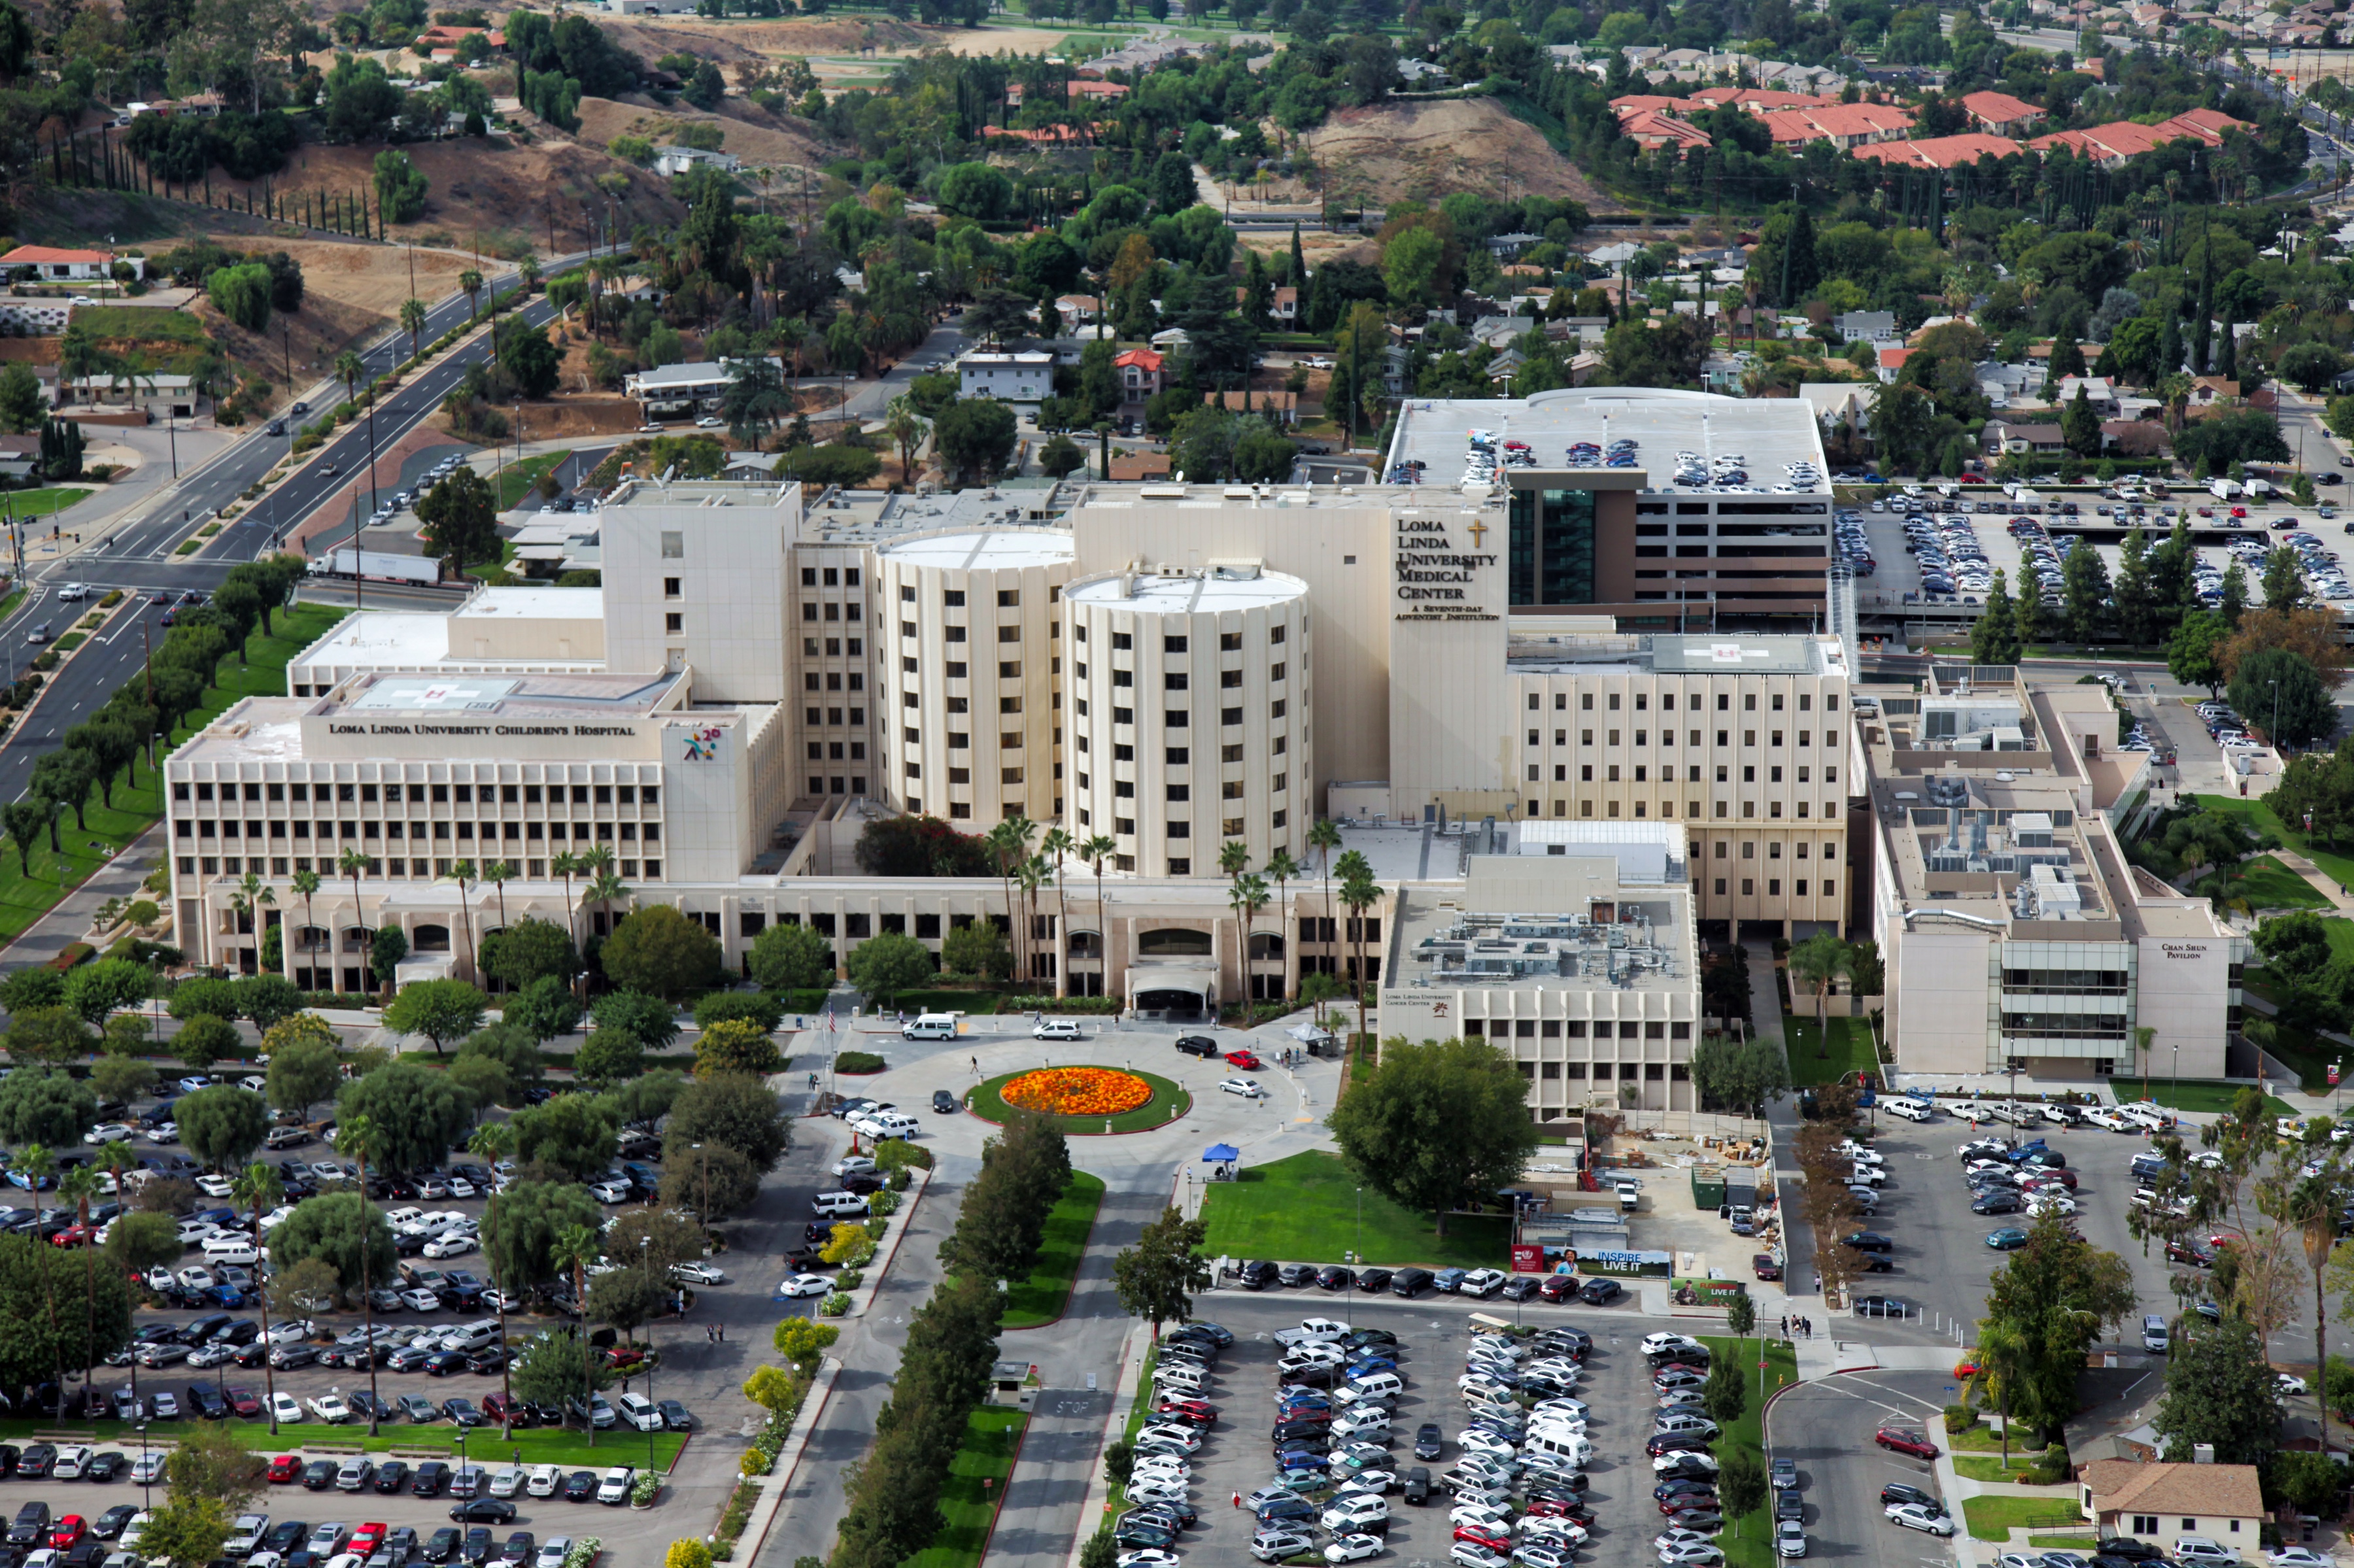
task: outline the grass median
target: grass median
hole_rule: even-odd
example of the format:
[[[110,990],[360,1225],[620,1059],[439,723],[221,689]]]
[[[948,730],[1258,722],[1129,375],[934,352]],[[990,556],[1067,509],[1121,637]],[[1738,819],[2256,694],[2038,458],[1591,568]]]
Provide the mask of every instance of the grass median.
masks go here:
[[[470,1430],[464,1446],[467,1461],[494,1467],[519,1462],[525,1466],[546,1464],[599,1468],[648,1464],[648,1434],[620,1430],[601,1432],[592,1448],[586,1433],[565,1428],[518,1429],[502,1442],[495,1423]],[[251,1451],[277,1455],[317,1447],[354,1449],[378,1456],[393,1449],[433,1449],[455,1460],[460,1455],[460,1431],[445,1423],[415,1425],[387,1421],[373,1438],[363,1423],[286,1425],[273,1436],[264,1422],[231,1422],[229,1429],[246,1438]],[[86,1425],[25,1420],[0,1421],[0,1440],[22,1446],[38,1433],[83,1432],[91,1446],[136,1454],[141,1435],[126,1423],[102,1422]],[[666,1471],[687,1440],[684,1434],[652,1434],[652,1464]],[[192,1424],[156,1423],[147,1428],[150,1440],[172,1439],[194,1429]]]
[[[1787,1055],[1793,1085],[1799,1087],[1834,1083],[1856,1072],[1875,1072],[1879,1066],[1869,1021],[1835,1018],[1827,1019],[1827,1029],[1811,1017],[1786,1016],[1783,1022]],[[1829,1050],[1824,1052],[1826,1033]]]
[[[2003,1543],[2014,1529],[2059,1529],[2084,1524],[2082,1510],[2067,1498],[2014,1497],[1982,1495],[1963,1499],[1962,1510],[1971,1539]]]
[[[987,1544],[1028,1415],[1019,1409],[984,1405],[969,1415],[967,1431],[938,1500],[945,1524],[928,1547],[907,1559],[904,1568],[974,1568]]]
[[[1747,1400],[1741,1416],[1724,1426],[1713,1451],[1720,1461],[1744,1448],[1764,1463],[1763,1414],[1764,1403],[1781,1388],[1796,1381],[1795,1353],[1788,1342],[1763,1340],[1757,1337],[1697,1336],[1710,1350],[1712,1360],[1727,1359],[1744,1370]],[[1732,1528],[1716,1538],[1725,1555],[1727,1568],[1772,1568],[1776,1562],[1772,1539],[1771,1492],[1764,1506],[1728,1520]],[[1756,1368],[1760,1360],[1766,1363],[1762,1373]]]
[[[1009,1330],[1034,1329],[1057,1320],[1065,1311],[1105,1190],[1104,1181],[1085,1171],[1076,1171],[1047,1217],[1039,1251],[1029,1277],[1010,1285],[1002,1328]]]
[[[1207,1255],[1335,1264],[1353,1250],[1366,1266],[1502,1266],[1509,1259],[1511,1221],[1503,1215],[1449,1215],[1446,1235],[1439,1236],[1429,1215],[1406,1210],[1376,1192],[1363,1190],[1339,1155],[1311,1150],[1238,1171],[1235,1181],[1207,1182],[1201,1209]]]
[[[2172,1109],[2197,1114],[2220,1115],[2228,1112],[2236,1095],[2247,1086],[2226,1082],[2191,1081],[2177,1083],[2155,1077],[2151,1080],[2147,1097],[2155,1104]],[[2266,1113],[2276,1117],[2296,1115],[2296,1109],[2274,1095],[2265,1097]],[[2113,1080],[2114,1086],[2124,1080]]]
[[[1161,1075],[1129,1069],[1152,1090],[1150,1097],[1133,1109],[1110,1116],[1066,1116],[1050,1118],[1066,1137],[1125,1133],[1161,1127],[1185,1114],[1192,1107],[1192,1096],[1183,1086]],[[1002,1097],[1003,1087],[1025,1075],[1027,1070],[989,1079],[968,1093],[966,1105],[971,1113],[983,1120],[1002,1124],[1018,1109]]]
[[[52,854],[44,840],[32,856],[29,874],[12,844],[0,856],[0,942],[20,936],[92,873],[155,824],[164,811],[156,775],[143,760],[136,765],[136,785],[115,784],[111,807],[101,803],[95,790],[80,826],[70,812],[61,815],[57,838],[62,853]],[[286,662],[350,612],[340,608],[303,605],[277,612],[275,637],[256,636],[249,641],[248,664],[240,669],[234,653],[221,662],[218,684],[207,689],[202,705],[186,717],[176,736],[192,736],[244,696],[284,694]],[[158,742],[159,759],[172,747]],[[62,712],[46,717],[63,724]]]

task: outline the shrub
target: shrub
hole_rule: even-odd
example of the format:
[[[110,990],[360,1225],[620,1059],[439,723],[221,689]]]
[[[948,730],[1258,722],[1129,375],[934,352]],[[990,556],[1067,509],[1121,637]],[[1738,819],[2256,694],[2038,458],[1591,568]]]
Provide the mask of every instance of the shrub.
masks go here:
[[[819,1309],[822,1316],[836,1317],[845,1314],[851,1306],[851,1299],[846,1294],[837,1291],[822,1298]]]
[[[1946,1406],[1944,1411],[1944,1424],[1948,1435],[1967,1432],[1978,1424],[1978,1415],[1967,1405],[1957,1404]]]
[[[836,1283],[842,1291],[854,1290],[863,1284],[863,1270],[855,1268],[843,1269],[837,1277]]]
[[[836,1072],[849,1074],[869,1074],[882,1072],[887,1066],[885,1058],[878,1054],[859,1051],[844,1051],[837,1054],[834,1065]]]
[[[886,1218],[900,1206],[902,1200],[898,1192],[886,1190],[870,1195],[870,1210],[876,1218]]]

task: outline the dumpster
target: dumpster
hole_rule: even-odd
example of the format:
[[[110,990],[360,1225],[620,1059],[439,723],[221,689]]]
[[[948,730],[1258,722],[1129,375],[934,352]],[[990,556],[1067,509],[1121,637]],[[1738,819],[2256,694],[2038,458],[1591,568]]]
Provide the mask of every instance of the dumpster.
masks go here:
[[[1725,1202],[1725,1181],[1723,1170],[1721,1166],[1694,1166],[1690,1174],[1691,1194],[1696,1209],[1712,1211],[1720,1209]]]

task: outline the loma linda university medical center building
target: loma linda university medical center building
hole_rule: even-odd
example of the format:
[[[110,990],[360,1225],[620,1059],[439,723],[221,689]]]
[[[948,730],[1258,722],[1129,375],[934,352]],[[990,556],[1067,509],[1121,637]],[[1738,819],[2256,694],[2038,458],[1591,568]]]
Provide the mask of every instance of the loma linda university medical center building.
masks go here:
[[[1522,1056],[1541,1117],[1595,1095],[1687,1107],[1702,940],[1831,931],[1880,937],[1889,955],[1891,1017],[1935,1040],[1925,1070],[1983,1071],[2018,1054],[2059,1071],[2125,1071],[2137,1019],[2218,1073],[2226,1029],[2222,960],[2169,970],[2137,946],[2156,894],[2116,878],[2096,823],[2129,777],[2069,777],[2032,705],[1948,767],[2004,760],[2014,794],[2044,768],[2071,797],[2061,854],[2000,857],[2020,806],[1984,788],[1989,849],[1949,873],[1897,824],[1887,769],[1924,766],[1922,746],[1879,741],[1894,711],[1855,691],[1844,643],[1821,632],[1832,521],[1828,490],[1766,480],[1823,458],[1804,404],[1591,388],[1514,401],[1410,404],[1389,461],[1426,482],[1356,487],[1096,483],[888,497],[739,481],[625,481],[597,515],[603,588],[480,588],[451,610],[355,613],[289,664],[289,695],[239,701],[166,762],[173,912],[192,958],[254,973],[268,926],[283,923],[282,971],[306,989],[362,990],[369,931],[397,924],[410,942],[400,978],[474,977],[467,939],[528,916],[605,928],[607,911],[571,906],[558,856],[606,850],[634,906],[667,902],[706,927],[736,964],[771,921],[809,924],[846,951],[885,930],[931,945],[968,920],[1008,918],[1000,880],[866,876],[853,851],[869,823],[907,811],[976,834],[1013,817],[1112,842],[1100,870],[1075,859],[1022,910],[1023,980],[1043,994],[1117,995],[1150,1016],[1191,1017],[1238,998],[1289,995],[1304,973],[1367,974],[1393,1033],[1480,1033]],[[1360,923],[1326,899],[1307,833],[1327,815],[1373,865],[1384,895]],[[1246,923],[1217,865],[1230,842],[1261,872],[1279,850],[1305,868]],[[2099,1001],[2015,1007],[2023,973],[2060,974]],[[2162,928],[2222,952],[2229,943],[2172,901]],[[1641,467],[1599,467],[1572,450],[1633,440]],[[2060,1038],[2014,1018],[2056,1012],[2099,1021]],[[257,919],[235,907],[246,874],[275,888]],[[1910,964],[1914,935],[1980,946]],[[502,890],[451,875],[498,860],[514,869]],[[2158,973],[2179,976],[2160,1010],[2138,1000]],[[307,902],[287,885],[302,870],[323,878]],[[1764,477],[1723,483],[1728,454]],[[1454,470],[1503,449],[1500,469]]]

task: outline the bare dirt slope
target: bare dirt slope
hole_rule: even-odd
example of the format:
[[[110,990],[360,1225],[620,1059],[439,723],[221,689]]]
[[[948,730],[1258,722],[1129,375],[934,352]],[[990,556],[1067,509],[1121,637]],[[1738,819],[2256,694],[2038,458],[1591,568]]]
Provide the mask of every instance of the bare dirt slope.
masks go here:
[[[1368,203],[1406,198],[1435,200],[1459,189],[1498,197],[1536,195],[1574,198],[1590,206],[1617,207],[1600,193],[1536,131],[1491,101],[1473,99],[1388,103],[1340,111],[1305,139],[1335,191],[1354,184]]]
[[[1030,54],[1050,52],[1068,36],[1066,29],[993,26],[972,28],[927,26],[879,16],[827,16],[736,22],[684,17],[599,17],[599,24],[649,61],[675,49],[724,62],[758,56],[848,56],[871,46],[879,54],[910,54],[935,48],[963,55]]]
[[[307,299],[325,299],[388,319],[396,315],[402,302],[413,296],[431,302],[458,288],[458,275],[472,265],[466,255],[439,250],[326,240],[291,240],[273,238],[265,248],[287,252],[302,266]],[[225,248],[257,249],[250,237],[223,235],[216,237]]]
[[[724,132],[723,151],[739,156],[747,168],[818,168],[842,154],[823,139],[786,126],[748,103],[737,113],[738,100],[724,100],[729,112],[712,115],[680,102],[665,110],[649,101],[583,98],[578,104],[578,141],[601,148],[624,133],[646,138],[660,145],[674,140],[677,126],[696,123],[717,124]]]

